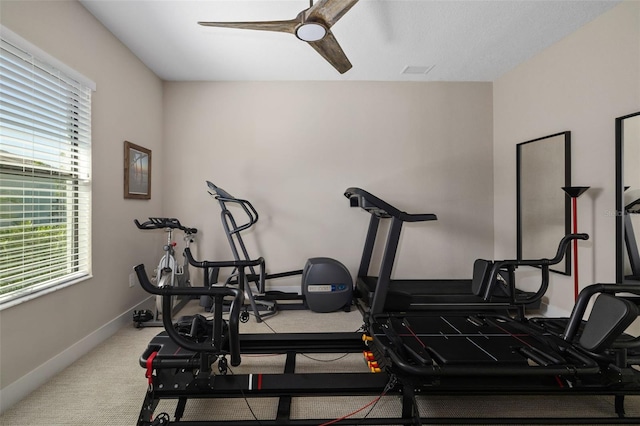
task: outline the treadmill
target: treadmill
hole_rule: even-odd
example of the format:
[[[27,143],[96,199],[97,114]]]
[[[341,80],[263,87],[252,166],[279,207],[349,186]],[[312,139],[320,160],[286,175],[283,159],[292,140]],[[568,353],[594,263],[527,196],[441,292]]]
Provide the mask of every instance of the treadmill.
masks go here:
[[[588,240],[588,234],[573,234],[565,236],[560,242],[556,256],[551,259],[490,261],[479,258],[474,264],[472,279],[447,279],[427,280],[391,279],[391,275],[403,224],[407,222],[424,222],[437,220],[436,214],[412,214],[404,212],[361,188],[351,187],[346,190],[344,194],[350,201],[351,207],[360,207],[371,215],[363,252],[357,276],[355,294],[356,304],[363,313],[378,314],[385,312],[394,312],[432,310],[513,310],[517,310],[520,316],[524,316],[524,309],[538,309],[549,284],[549,267],[560,262],[567,251],[570,241],[577,239]],[[536,292],[525,292],[515,288],[515,269],[519,266],[532,266],[539,267],[541,272],[541,284]],[[369,275],[376,238],[382,220],[391,220],[378,275]]]

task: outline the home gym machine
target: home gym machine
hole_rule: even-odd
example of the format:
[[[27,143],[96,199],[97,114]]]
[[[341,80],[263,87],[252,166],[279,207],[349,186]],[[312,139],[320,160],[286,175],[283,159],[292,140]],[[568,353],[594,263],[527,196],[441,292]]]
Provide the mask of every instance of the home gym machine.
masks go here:
[[[163,248],[164,254],[158,263],[153,279],[158,287],[170,286],[180,288],[191,287],[188,259],[184,258],[183,263],[179,265],[175,257],[175,248],[177,244],[173,239],[173,230],[181,230],[184,234],[185,248],[189,248],[190,244],[194,242],[197,229],[183,226],[177,218],[166,218],[152,217],[141,224],[136,218],[134,222],[138,229],[145,230],[154,230],[163,229],[167,235],[167,241]],[[163,311],[161,306],[162,298],[157,296],[154,310],[137,310],[133,312],[133,320],[136,327],[162,326],[161,314]],[[175,295],[172,300],[172,308],[165,312],[178,313],[190,299],[181,295]]]
[[[307,260],[304,269],[266,275],[265,280],[301,275],[301,293],[288,293],[277,291],[266,291],[265,281],[260,280],[253,267],[249,266],[248,280],[250,284],[246,286],[247,297],[256,319],[259,323],[265,317],[275,314],[278,309],[294,309],[307,308],[315,312],[330,312],[342,309],[348,312],[352,301],[353,281],[347,268],[337,260],[325,257],[315,257]],[[233,256],[236,261],[249,261],[250,257],[242,236],[242,232],[247,231],[257,223],[259,216],[253,205],[247,200],[234,197],[226,191],[207,180],[208,191],[219,203],[221,210],[221,220]],[[232,210],[234,206],[239,207],[246,217],[240,224],[233,215]],[[226,284],[233,284],[236,276],[232,273]],[[266,312],[261,312],[260,307],[266,308]],[[257,293],[252,290],[251,284],[253,284]],[[290,303],[277,303],[285,300]],[[209,305],[209,301],[203,305]],[[243,315],[243,319],[249,318]]]
[[[170,309],[170,298],[176,294],[211,297],[213,301],[213,318],[207,321],[200,315],[182,318],[175,325],[163,317],[165,331],[154,337],[139,360],[146,370],[149,386],[137,424],[143,426],[174,424],[217,424],[209,422],[181,422],[187,400],[207,398],[237,398],[269,395],[279,397],[278,414],[276,421],[259,421],[254,424],[271,425],[289,423],[291,397],[309,395],[336,394],[375,394],[385,387],[388,378],[379,375],[351,373],[341,374],[314,373],[300,374],[295,373],[296,355],[302,353],[361,353],[366,347],[359,332],[335,333],[307,333],[239,334],[240,318],[250,274],[258,268],[258,276],[265,278],[264,259],[222,262],[196,261],[188,249],[184,251],[192,266],[203,268],[236,267],[238,286],[218,286],[185,288],[157,287],[151,284],[142,265],[135,266],[135,271],[142,286],[147,292],[163,297],[163,307]],[[284,374],[227,374],[231,367],[240,365],[243,354],[286,354]],[[164,399],[177,400],[173,421],[164,413],[153,415],[158,403]],[[228,321],[223,319],[223,304],[231,302]]]
[[[640,292],[639,286],[611,284],[595,284],[585,288],[581,293],[562,333],[558,335],[550,333],[533,322],[515,319],[486,311],[475,315],[453,311],[445,314],[423,312],[373,315],[369,328],[372,352],[382,369],[398,376],[398,381],[404,385],[403,402],[403,418],[412,417],[417,425],[427,420],[421,417],[416,395],[426,398],[431,395],[551,395],[557,396],[598,395],[612,397],[616,417],[566,418],[543,417],[548,413],[536,413],[530,418],[486,418],[476,419],[428,418],[429,423],[473,423],[500,424],[528,423],[547,424],[572,423],[624,423],[637,424],[640,417],[625,417],[625,395],[640,395],[639,349],[640,339],[623,333],[638,316],[637,296]],[[587,321],[582,320],[590,301],[594,304]],[[619,296],[626,291],[636,296],[636,301]]]
[[[625,396],[640,395],[640,358],[635,354],[640,344],[639,338],[625,335],[624,330],[638,317],[639,309],[635,302],[620,294],[640,295],[639,286],[608,284],[597,284],[584,288],[561,336],[549,333],[525,319],[516,319],[491,311],[472,313],[462,311],[386,313],[371,315],[362,338],[358,333],[332,333],[244,334],[239,332],[239,319],[249,267],[264,267],[264,260],[219,262],[196,262],[187,250],[191,264],[198,267],[238,267],[238,288],[225,286],[179,288],[154,286],[150,283],[142,264],[135,268],[140,284],[147,291],[163,298],[163,309],[171,310],[171,297],[178,295],[209,295],[216,306],[212,320],[196,316],[180,320],[181,326],[174,326],[166,315],[162,317],[166,329],[152,340],[139,360],[149,382],[137,426],[175,425],[316,425],[323,424],[374,425],[420,425],[424,423],[468,424],[563,423],[617,423],[638,424],[640,417],[626,417]],[[528,417],[433,418],[420,411],[421,403],[436,395],[552,395],[560,397],[595,395],[613,397],[615,411],[607,417],[547,417],[537,409]],[[350,396],[360,395],[399,396],[402,406],[394,417],[343,418],[339,421],[322,418],[293,418],[291,412],[292,397],[322,397],[331,395]],[[189,400],[209,399],[221,404],[228,398],[251,398],[276,396],[279,400],[276,419],[236,420],[191,420],[183,418]],[[296,373],[295,356],[300,353],[333,353],[356,352],[364,350],[372,372],[316,373]],[[264,374],[260,371],[228,375],[229,366],[240,366],[244,354],[271,354],[287,354],[283,373]],[[175,401],[175,414],[155,413],[160,401]],[[222,319],[223,299],[232,299],[228,322]],[[587,305],[595,299],[588,321],[583,319]]]
[[[351,187],[347,189],[344,195],[349,199],[351,207],[359,207],[371,215],[355,287],[355,302],[363,314],[389,312],[431,310],[482,310],[486,309],[517,310],[520,317],[524,316],[525,308],[530,310],[537,309],[549,286],[549,268],[563,259],[571,241],[588,239],[588,234],[573,234],[565,236],[560,242],[555,256],[550,259],[490,261],[481,259],[474,261],[472,279],[430,279],[424,280],[390,279],[395,260],[403,224],[407,223],[438,220],[435,214],[410,214],[400,210],[363,189]],[[515,288],[515,269],[520,266],[540,267],[541,282],[536,292],[525,292]],[[391,220],[377,277],[369,275],[377,234],[383,219]]]
[[[493,424],[531,424],[640,423],[640,416],[629,416],[625,411],[625,397],[640,395],[640,338],[625,334],[626,329],[639,315],[640,286],[615,284],[594,284],[583,289],[569,318],[563,320],[560,332],[545,327],[545,319],[529,319],[518,315],[513,317],[499,310],[439,309],[390,312],[384,309],[393,295],[386,281],[378,281],[369,298],[378,302],[367,311],[361,333],[304,333],[248,334],[240,332],[241,309],[253,267],[261,282],[265,279],[264,259],[216,262],[195,260],[187,248],[184,254],[191,266],[206,269],[228,267],[237,268],[237,286],[157,287],[150,283],[143,264],[134,267],[140,284],[148,293],[162,297],[162,310],[171,311],[171,297],[205,295],[213,299],[213,318],[207,319],[200,315],[182,318],[173,325],[168,315],[162,315],[165,330],[152,339],[139,361],[146,374],[148,385],[138,420],[137,426],[178,425],[309,425],[332,424],[350,425]],[[591,395],[612,398],[612,409],[591,414],[580,412],[554,418],[538,406],[518,417],[439,417],[430,415],[425,403],[439,395],[474,395],[490,401],[490,396],[541,395],[568,398]],[[392,415],[374,416],[369,412],[362,418],[353,418],[349,413],[339,418],[302,418],[293,412],[296,397],[362,396],[400,400],[400,406]],[[209,399],[212,404],[227,404],[229,398],[278,398],[274,418],[246,420],[220,418],[195,419],[187,407],[189,401]],[[370,369],[337,373],[296,371],[296,355],[307,353],[353,353],[363,351]],[[236,374],[230,368],[242,365],[245,354],[286,354],[282,373],[264,373],[261,368]],[[223,303],[230,303],[227,321],[223,317]],[[216,409],[207,412],[217,417]],[[587,306],[592,309],[586,318]]]

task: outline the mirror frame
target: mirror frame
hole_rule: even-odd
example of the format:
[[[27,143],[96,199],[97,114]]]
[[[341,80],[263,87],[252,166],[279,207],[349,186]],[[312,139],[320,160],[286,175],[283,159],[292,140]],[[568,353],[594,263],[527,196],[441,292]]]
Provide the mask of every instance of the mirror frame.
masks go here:
[[[626,252],[624,222],[625,213],[624,198],[624,131],[624,120],[635,117],[640,116],[640,111],[615,118],[615,134],[616,146],[615,150],[616,162],[616,282],[621,284],[624,283],[640,283],[640,281],[634,280],[626,279],[624,275],[624,269]]]
[[[523,142],[516,145],[517,153],[516,173],[517,185],[517,260],[523,260],[523,240],[526,236],[523,235],[523,218],[521,192],[522,182],[522,174],[521,167],[523,152],[523,147],[529,144],[542,141],[559,136],[564,136],[563,146],[564,158],[563,164],[564,184],[557,187],[557,191],[564,195],[564,235],[560,236],[555,244],[559,244],[562,237],[571,233],[571,199],[565,193],[561,187],[571,187],[571,131],[565,131]],[[571,275],[571,250],[567,250],[564,260],[558,264],[557,269],[550,269],[551,271],[566,275]],[[556,254],[557,245],[546,255],[549,259]]]

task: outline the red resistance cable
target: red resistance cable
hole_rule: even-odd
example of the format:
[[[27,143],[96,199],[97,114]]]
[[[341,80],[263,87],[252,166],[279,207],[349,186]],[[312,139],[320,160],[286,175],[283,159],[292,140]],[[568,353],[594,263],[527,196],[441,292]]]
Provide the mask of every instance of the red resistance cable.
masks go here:
[[[154,360],[158,353],[156,350],[155,352],[151,353],[146,362],[146,370],[145,377],[149,379],[148,380],[149,385],[153,385],[153,367],[152,365]]]

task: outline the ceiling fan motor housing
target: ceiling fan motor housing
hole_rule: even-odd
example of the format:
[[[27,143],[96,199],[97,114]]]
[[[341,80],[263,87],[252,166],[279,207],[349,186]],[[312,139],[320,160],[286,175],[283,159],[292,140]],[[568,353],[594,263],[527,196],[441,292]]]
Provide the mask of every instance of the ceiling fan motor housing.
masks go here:
[[[327,28],[320,23],[316,22],[305,22],[298,26],[295,31],[296,36],[301,40],[307,42],[311,42],[318,41],[324,38],[327,33]]]

